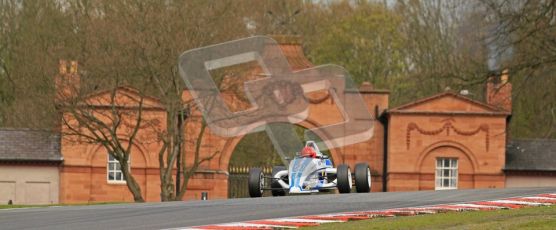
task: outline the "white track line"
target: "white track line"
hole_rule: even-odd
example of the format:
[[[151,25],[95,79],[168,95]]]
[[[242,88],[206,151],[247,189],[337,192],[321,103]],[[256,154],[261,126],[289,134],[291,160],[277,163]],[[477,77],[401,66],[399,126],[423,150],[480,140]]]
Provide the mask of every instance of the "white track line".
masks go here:
[[[293,218],[282,218],[278,219],[270,219],[267,221],[285,222],[304,223],[333,223],[342,222],[344,221],[334,220],[319,220],[311,219]]]
[[[287,226],[278,225],[268,224],[258,224],[242,222],[234,222],[236,223],[231,223],[221,224],[211,225],[213,226],[232,227],[275,227],[286,228]]]
[[[351,213],[336,213],[328,214],[306,215],[298,218],[306,217],[304,216],[319,217],[331,217],[329,218],[338,217],[356,217],[364,215],[365,214],[360,214],[349,212]]]
[[[504,207],[491,205],[485,205],[473,204],[469,204],[465,203],[463,204],[454,204],[454,206],[470,207],[474,208],[472,207],[479,208],[487,208],[500,209],[504,209]]]
[[[529,197],[520,197],[518,198],[528,199],[543,200],[556,200],[556,198],[546,197],[533,196]]]

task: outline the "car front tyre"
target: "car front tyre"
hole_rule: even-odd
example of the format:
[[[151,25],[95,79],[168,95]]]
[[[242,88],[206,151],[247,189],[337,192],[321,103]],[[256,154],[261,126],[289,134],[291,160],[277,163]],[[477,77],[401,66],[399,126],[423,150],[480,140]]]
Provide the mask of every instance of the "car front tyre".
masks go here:
[[[250,197],[262,197],[264,185],[264,174],[261,168],[251,168],[249,172],[248,184],[249,192]]]
[[[350,193],[352,185],[351,171],[348,165],[342,164],[337,167],[337,187],[339,192],[342,193]]]
[[[371,176],[370,169],[367,163],[360,163],[356,165],[355,170],[355,184],[357,193],[367,193],[371,191]]]

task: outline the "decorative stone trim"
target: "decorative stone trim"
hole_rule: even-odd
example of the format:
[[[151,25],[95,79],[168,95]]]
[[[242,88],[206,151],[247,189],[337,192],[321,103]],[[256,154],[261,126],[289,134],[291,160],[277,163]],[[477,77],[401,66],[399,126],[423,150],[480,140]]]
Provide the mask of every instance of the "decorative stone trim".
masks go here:
[[[485,141],[485,145],[487,153],[489,150],[489,127],[485,124],[481,124],[477,129],[468,131],[459,129],[455,127],[452,123],[448,121],[440,128],[433,130],[425,130],[419,127],[416,123],[412,122],[408,124],[406,134],[406,140],[407,150],[411,149],[410,148],[411,138],[411,132],[414,130],[418,131],[421,134],[429,136],[432,136],[440,134],[445,131],[447,136],[451,135],[450,134],[450,130],[453,130],[456,134],[464,136],[471,136],[476,134],[482,131],[486,134]]]

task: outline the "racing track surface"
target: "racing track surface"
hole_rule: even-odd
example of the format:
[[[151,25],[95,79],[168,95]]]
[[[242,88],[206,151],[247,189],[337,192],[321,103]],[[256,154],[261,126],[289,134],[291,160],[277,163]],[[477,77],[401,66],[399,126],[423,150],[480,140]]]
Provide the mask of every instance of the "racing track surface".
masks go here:
[[[55,207],[0,210],[0,229],[162,229],[252,220],[272,218],[351,211],[359,211],[406,207],[412,207],[428,205],[505,198],[516,196],[524,196],[556,192],[556,188],[513,188],[509,189],[494,189],[435,191],[401,192],[354,194],[311,195],[261,198],[253,199],[249,198],[241,199],[179,202],[130,204]]]

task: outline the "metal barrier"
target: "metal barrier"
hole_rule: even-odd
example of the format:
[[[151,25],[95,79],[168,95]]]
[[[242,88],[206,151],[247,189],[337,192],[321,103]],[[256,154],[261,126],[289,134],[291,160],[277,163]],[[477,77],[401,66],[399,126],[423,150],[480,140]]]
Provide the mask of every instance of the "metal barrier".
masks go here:
[[[230,166],[228,172],[229,170],[228,187],[228,198],[242,198],[249,197],[248,186],[249,169],[257,167],[262,168],[265,175],[270,176],[272,171],[272,167],[250,166]],[[270,191],[265,191],[262,196],[271,196]],[[268,184],[271,182],[267,179],[265,182]]]

